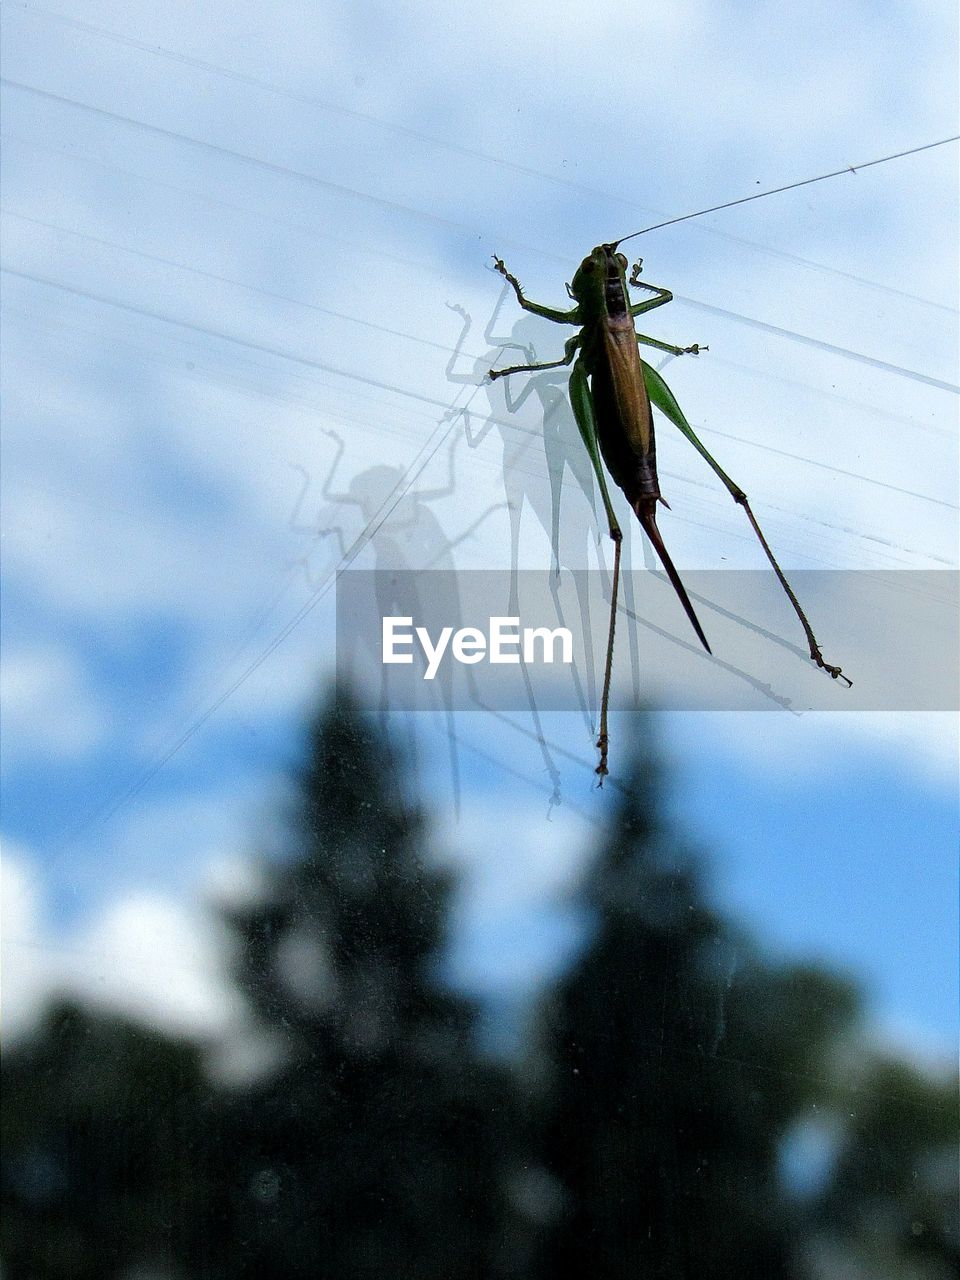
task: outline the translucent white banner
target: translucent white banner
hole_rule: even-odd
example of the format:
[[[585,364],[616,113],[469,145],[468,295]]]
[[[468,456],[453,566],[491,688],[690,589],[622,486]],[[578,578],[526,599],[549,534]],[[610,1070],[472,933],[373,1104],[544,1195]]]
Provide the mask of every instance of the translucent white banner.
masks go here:
[[[801,624],[772,571],[684,571],[683,579],[713,652],[705,653],[665,575],[654,571],[631,572],[621,578],[613,661],[613,695],[618,703],[632,696],[668,709],[918,711],[958,710],[958,573],[951,571],[793,571],[788,575],[828,663],[841,667],[852,688],[812,663]],[[340,676],[355,681],[382,704],[397,709],[574,709],[597,710],[602,683],[610,616],[610,576],[599,571],[553,574],[543,572],[363,570],[342,572],[337,581],[337,665]]]

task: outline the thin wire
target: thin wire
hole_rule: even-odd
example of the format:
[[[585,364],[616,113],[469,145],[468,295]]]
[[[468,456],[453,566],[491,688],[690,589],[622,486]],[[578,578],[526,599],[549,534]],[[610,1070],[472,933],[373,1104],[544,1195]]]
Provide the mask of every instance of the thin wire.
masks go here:
[[[389,383],[315,359],[290,352],[272,344],[260,343],[184,320],[175,319],[160,312],[120,301],[101,294],[71,286],[55,279],[24,271],[5,265],[0,265],[0,271],[11,276],[57,289],[63,292],[136,315],[174,325],[187,331],[210,337],[263,354],[280,358],[325,373],[338,375],[377,389],[397,393],[413,400],[446,410],[450,407],[445,402],[393,383]]]
[[[47,99],[75,107],[80,110],[141,129],[147,132],[179,141],[263,168],[302,180],[372,204],[404,213],[462,232],[474,233],[469,226],[431,213],[413,206],[403,205],[363,191],[328,181],[300,170],[294,169],[188,135],[183,134],[100,108],[1,76],[0,82]],[[765,326],[762,322],[687,299],[679,299],[702,309],[737,319],[755,327],[764,328],[781,336],[792,337],[811,345],[821,346],[834,353],[959,394],[960,386],[933,378],[847,349],[826,344],[775,326]],[[776,189],[780,191],[822,180],[837,174],[826,174]],[[959,139],[944,139],[912,150],[921,151]],[[757,199],[774,191],[756,194],[730,203],[735,204]],[[888,156],[859,167],[882,163],[898,156]],[[701,215],[690,214],[670,221],[676,222]],[[516,242],[506,241],[511,247],[530,248]],[[640,231],[621,239],[618,244],[644,232]],[[543,255],[561,261],[554,254]],[[655,226],[664,226],[670,223],[660,223]],[[898,153],[906,156],[914,152]],[[723,204],[714,208],[729,207]]]
[[[260,353],[268,355],[381,390],[400,395],[445,412],[451,408],[445,402],[394,383],[390,383],[271,345],[256,342],[103,295],[71,286],[61,281],[0,264],[0,272],[124,311],[168,324]],[[711,429],[715,436],[731,439],[762,451],[785,456],[812,466],[839,473],[885,489],[889,489],[954,510],[953,504],[926,494],[904,489],[859,473],[843,471],[819,460],[787,453],[772,446]],[[738,317],[733,313],[722,313],[762,328],[804,340],[850,358],[863,360],[887,371],[923,381],[946,390],[960,393],[960,387],[944,383],[909,370],[903,369],[799,335],[790,334],[746,317]],[[537,435],[535,429],[494,418],[496,425],[509,427],[523,434]],[[415,466],[420,454],[410,466]]]
[[[301,610],[300,609],[269,645],[240,676],[187,730],[173,746],[123,795],[114,799],[113,805],[108,805],[107,812],[94,815],[88,821],[95,821],[97,817],[107,818],[143,787],[150,779],[184,744],[241,684],[260,666],[312,609],[326,592],[335,576],[335,571],[325,581]],[[401,477],[392,492],[345,555],[338,569],[349,564],[376,533],[414,482],[428,464],[453,426],[453,419],[430,449],[431,441],[426,442],[420,453],[421,458],[426,451],[428,455],[419,466],[417,458]],[[847,172],[856,172],[856,168],[851,165],[846,168],[745,197],[680,217],[664,221],[622,238],[622,242],[658,228],[684,221],[726,208],[755,200],[841,175]],[[73,105],[112,119],[124,119],[150,131],[166,136],[178,137],[173,132],[133,121],[110,112],[99,109],[37,89],[33,86],[17,85],[22,88],[54,100],[69,102]],[[937,147],[960,139],[953,137],[867,162],[859,167],[864,168],[869,167]],[[186,139],[196,145],[205,146],[213,150],[224,151],[232,155],[238,155],[214,144],[200,142],[198,139]],[[275,170],[283,171],[283,167],[256,160],[252,157],[240,155],[236,158],[246,159]],[[431,219],[452,227],[458,225],[445,219],[435,217]],[[367,196],[377,203],[387,205],[393,203]],[[30,279],[29,274],[14,271],[10,273]],[[340,191],[348,190],[333,184],[323,183]],[[310,174],[297,173],[296,177],[311,178]],[[880,362],[875,362],[882,367],[889,369],[892,367]],[[414,212],[422,214],[420,210],[405,209],[404,212]],[[946,389],[950,384],[933,383]],[[364,194],[352,191],[349,194],[358,195]],[[98,297],[97,301],[112,301]],[[84,822],[80,830],[88,825]],[[51,280],[42,283],[56,283]],[[130,310],[142,310],[137,307]]]
[[[304,171],[266,161],[248,153],[232,150],[221,145],[145,122],[136,118],[107,110],[78,100],[58,95],[38,87],[4,77],[0,77],[0,84],[7,84],[15,88],[124,124],[192,145],[202,149],[207,149],[247,163],[318,185],[372,204],[392,209],[434,222],[468,234],[472,237],[477,233],[472,227],[436,215],[416,207],[399,204],[377,196],[372,193],[330,182]],[[704,228],[723,238],[771,256],[794,262],[809,269],[850,279],[861,285],[893,294],[953,314],[955,309],[922,297],[824,265],[747,240],[731,236],[712,228]],[[183,192],[183,189],[157,179],[139,174],[134,174],[127,170],[106,164],[101,159],[95,159],[70,152],[71,158],[97,164],[106,169],[122,173],[165,188]],[[566,263],[566,258],[540,250],[531,250],[531,247],[515,240],[500,238],[501,246],[529,251],[541,252],[543,256],[555,261]],[[688,214],[683,217],[659,223],[621,239],[618,243],[656,228],[699,216],[713,210],[705,210],[695,214]],[[197,192],[185,191],[189,196],[235,209],[249,216],[260,216],[253,211],[212,199]],[[591,191],[589,188],[581,188],[579,184],[571,184],[561,179],[554,180],[549,176],[530,169],[530,174],[579,190]],[[759,193],[729,203],[736,204],[760,198],[764,195],[790,189],[789,185],[769,192]],[[61,155],[60,149],[44,147],[32,141],[19,140],[27,146]],[[507,162],[483,155],[482,158],[509,168],[522,168],[522,166],[514,166]],[[808,179],[791,185],[801,186],[837,175],[827,174],[818,178]],[[922,151],[957,139],[952,138],[913,149],[915,151]],[[897,156],[890,156],[882,158],[857,167],[863,168],[897,158]],[[837,173],[856,172],[852,166]],[[627,203],[619,197],[605,197]],[[729,205],[719,205],[717,209],[729,207]],[[914,152],[908,151],[899,154],[908,155]],[[383,257],[393,257],[384,253]],[[317,235],[311,231],[307,233]]]
[[[57,856],[94,824],[106,822],[134,798],[197,733],[238,689],[274,653],[326,595],[338,572],[347,567],[376,534],[443,444],[455,424],[456,417],[452,415],[448,423],[440,423],[375,513],[336,566],[273,638],[240,673],[135,780],[118,794],[113,795],[60,837],[56,850]],[[156,314],[98,297],[97,301],[110,303],[143,314]],[[86,296],[92,296],[49,280],[41,281]],[[10,274],[28,279],[42,279],[7,268]],[[315,361],[303,361],[303,363],[337,372]],[[258,347],[273,354],[286,355],[282,350]],[[468,404],[481,388],[477,385],[468,399]],[[421,400],[429,403],[428,397],[416,396]],[[200,326],[185,326],[195,330]]]
[[[322,600],[338,577],[370,543],[448,438],[459,416],[450,405],[450,422],[441,421],[376,511],[338,562],[325,576],[306,601],[271,640],[243,670],[179,735],[135,780],[120,792],[109,797],[77,824],[60,836],[54,848],[54,857],[58,856],[93,826],[107,822],[141,792],[165,766],[228,700],[272,655]],[[481,388],[478,384],[462,408],[466,410]]]
[[[62,24],[157,57],[166,58],[209,74],[233,80],[291,100],[304,103],[319,110],[358,120],[365,124],[441,148],[572,191],[621,204],[629,208],[644,208],[636,202],[582,183],[528,166],[376,116],[327,101],[169,49],[38,7],[23,3],[18,6],[24,13],[32,13],[49,21]],[[858,284],[912,300],[927,306],[952,313],[956,308],[780,250],[707,226],[700,229],[705,233],[814,270],[854,281]]]
[[[612,248],[630,239],[654,230],[742,204],[850,173],[854,174],[863,169],[881,164],[951,143],[960,141],[959,134],[856,165],[849,165],[841,169],[767,190],[654,224],[612,242]]]
[[[960,385],[891,363],[811,336],[777,326],[764,321],[676,294],[673,299],[696,310],[717,316],[845,358],[890,373],[910,379],[953,394],[960,394]]]
[[[844,475],[864,483],[891,490],[952,510],[957,510],[956,505],[928,494],[901,488],[862,473],[842,470],[820,460],[778,449],[764,443],[695,424],[699,433],[737,441],[752,449],[781,455],[794,461]],[[953,560],[933,555],[927,550],[880,538],[854,526],[834,524],[807,516],[793,508],[783,508],[766,499],[766,509],[806,520],[829,532],[872,542],[912,557],[923,556],[948,568],[956,567]],[[526,451],[533,442],[542,440],[542,433],[535,428],[492,416],[487,419],[502,430],[507,429],[523,438],[522,450]],[[310,399],[266,392],[259,386],[250,384],[256,394],[297,404],[307,413],[324,412],[319,404]],[[694,488],[716,493],[716,486],[708,481],[694,479],[690,474],[664,470],[661,466],[661,475]],[[512,467],[527,476],[541,475],[542,465],[529,460],[524,466],[515,457]],[[370,420],[350,414],[338,406],[337,417],[341,422],[353,423],[362,428],[370,428]],[[135,519],[132,508],[111,502],[110,509],[130,520]],[[41,492],[62,495],[64,491],[35,483],[28,487]],[[422,437],[407,430],[389,433],[419,441]],[[86,500],[87,505],[100,511],[107,499],[101,498],[96,501]],[[14,313],[19,321],[38,323],[35,318],[24,313]],[[715,533],[716,527],[688,520],[688,523]],[[146,353],[138,347],[124,344],[141,358]],[[231,422],[240,429],[250,429],[241,422]],[[72,500],[84,502],[76,493],[70,493]],[[907,425],[916,425],[905,419]],[[344,379],[351,376],[343,372]]]
[[[360,325],[379,333],[424,345],[448,354],[453,350],[446,344],[436,342],[413,333],[378,324],[371,320],[338,311],[285,294],[265,289],[238,279],[210,272],[188,263],[136,249],[124,244],[94,236],[78,230],[23,214],[0,203],[0,214],[63,235],[70,236],[101,247],[122,252],[145,261],[175,268],[205,280],[237,287],[270,300],[283,302],[340,320]]]
[[[173,183],[107,162],[100,157],[95,157],[75,149],[47,146],[9,131],[0,131],[0,147],[11,143],[63,159],[95,167],[109,174],[116,174],[164,191],[169,191],[215,209],[223,209],[286,231],[291,231],[318,241],[323,241],[342,246],[347,245],[347,241],[328,234],[309,224],[264,213],[257,209],[223,200],[199,190]],[[445,275],[436,265],[425,260],[391,253],[378,247],[376,259],[391,262],[439,277]],[[914,300],[928,305],[941,306],[918,297]],[[138,124],[131,118],[125,118],[129,124]]]
[[[960,394],[959,385],[843,347],[735,312],[680,295],[674,295],[675,300],[696,309],[809,346],[954,394]],[[341,372],[322,362],[291,354],[280,349],[255,343],[92,292],[75,288],[55,279],[26,272],[4,265],[1,269],[11,274],[102,303],[183,327],[327,371]],[[154,256],[108,241],[98,241],[135,256],[149,258]],[[60,232],[95,242],[97,238],[84,233],[43,223]],[[158,258],[162,262],[199,275],[209,274],[171,259]],[[448,350],[443,344],[434,344],[413,334],[397,335]],[[238,281],[229,281],[221,277],[222,282],[232,283],[255,292],[264,292]],[[342,317],[370,327],[378,327],[360,317]],[[322,309],[296,299],[284,299],[317,311]],[[418,398],[442,407],[442,402],[422,396]]]
[[[398,213],[411,215],[452,230],[476,235],[472,227],[441,215],[322,178],[317,175],[243,152],[205,139],[186,134],[112,111],[8,77],[0,76],[0,83],[52,102],[71,107],[94,116],[134,127],[155,136],[187,143],[199,149],[235,160],[239,159],[257,168],[310,183],[312,185]]]

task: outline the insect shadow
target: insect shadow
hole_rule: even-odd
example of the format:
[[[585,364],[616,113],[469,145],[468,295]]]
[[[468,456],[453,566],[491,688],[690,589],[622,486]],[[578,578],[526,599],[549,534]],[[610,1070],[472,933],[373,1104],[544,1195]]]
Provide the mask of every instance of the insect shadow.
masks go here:
[[[402,489],[404,468],[381,464],[357,472],[339,489],[333,486],[345,452],[345,442],[337,432],[328,429],[324,433],[335,442],[335,450],[320,489],[322,504],[313,518],[303,516],[313,480],[304,467],[296,466],[303,479],[290,522],[292,531],[311,536],[331,548],[320,573],[320,582],[369,548],[373,572],[353,575],[350,601],[351,645],[337,655],[341,675],[349,681],[359,672],[380,671],[378,715],[385,725],[391,702],[391,666],[381,661],[381,618],[388,616],[422,616],[423,610],[418,581],[429,581],[432,611],[458,628],[462,612],[453,553],[501,504],[493,504],[456,537],[449,537],[431,507],[456,491],[455,458],[459,437],[453,436],[447,454],[447,476],[443,483],[431,487]],[[453,667],[444,662],[431,682],[423,682],[429,709],[442,709],[446,718],[452,789],[457,812],[460,804],[460,773],[454,724]],[[312,590],[318,589],[312,551],[298,560]],[[468,666],[463,673],[473,694],[473,672]],[[423,654],[414,648],[414,661],[423,664]],[[417,577],[431,570],[429,580]]]
[[[568,400],[566,371],[547,371],[526,379],[517,393],[507,379],[491,383],[486,375],[505,350],[518,350],[530,362],[537,358],[537,342],[555,342],[554,328],[532,316],[521,316],[506,337],[495,333],[499,314],[511,290],[504,285],[483,332],[490,348],[472,362],[472,372],[456,372],[473,320],[461,306],[447,304],[462,320],[462,328],[447,366],[447,380],[462,385],[481,385],[490,406],[484,421],[477,427],[469,410],[461,409],[468,446],[476,449],[494,429],[500,434],[502,479],[510,523],[510,614],[519,612],[519,547],[522,513],[527,507],[549,538],[551,550],[551,592],[559,623],[566,626],[559,588],[560,571],[569,570],[575,587],[585,657],[583,678],[576,663],[572,669],[576,698],[588,730],[593,731],[597,704],[596,669],[589,584],[591,565],[602,574],[606,593],[609,589],[609,572],[604,558],[603,517],[598,505],[594,474]],[[628,644],[635,697],[640,691],[640,664],[637,638],[632,633]],[[624,592],[627,608],[634,609],[629,543],[624,543]]]
[[[528,377],[515,395],[508,379],[487,382],[488,368],[497,364],[505,350],[519,351],[528,364],[537,360],[536,343],[542,339],[550,356],[555,353],[555,328],[534,316],[522,315],[505,337],[496,332],[498,316],[511,291],[505,283],[483,333],[491,348],[472,361],[472,373],[454,372],[472,323],[464,308],[447,303],[464,321],[447,369],[448,381],[483,386],[491,410],[482,425],[475,427],[469,410],[461,410],[468,444],[475,449],[495,427],[502,439],[503,486],[510,515],[511,555],[511,612],[516,612],[520,525],[523,508],[528,506],[550,538],[552,556],[551,575],[555,583],[562,569],[571,571],[576,587],[585,654],[585,693],[574,668],[577,696],[589,728],[596,708],[595,660],[591,638],[588,568],[593,554],[603,577],[605,595],[609,596],[609,577],[603,557],[603,514],[598,508],[593,469],[570,405],[566,369],[547,370]],[[623,541],[623,613],[633,622],[730,673],[782,709],[789,709],[791,701],[734,664],[705,654],[639,615],[634,595],[628,538]],[[638,629],[629,628],[629,651],[634,700],[641,692]],[[759,634],[764,630],[704,599],[703,604]],[[640,544],[644,567],[662,576],[652,551],[644,540]],[[562,623],[559,594],[554,590],[555,606]],[[537,438],[543,450],[546,478],[537,447]],[[562,485],[568,473],[575,484]]]
[[[592,564],[602,575],[605,594],[609,595],[610,575],[606,563],[593,471],[568,400],[566,372],[548,371],[528,379],[517,394],[508,381],[490,382],[487,372],[506,350],[518,350],[531,362],[537,357],[536,342],[554,340],[553,330],[535,317],[521,316],[506,336],[495,333],[499,314],[511,291],[505,283],[486,325],[483,336],[490,348],[473,361],[472,372],[456,372],[473,320],[462,306],[447,304],[464,322],[446,369],[448,382],[483,388],[490,410],[478,427],[468,408],[456,411],[464,419],[464,434],[470,448],[478,448],[494,428],[500,434],[502,479],[510,525],[510,592],[507,612],[519,616],[519,543],[523,510],[527,507],[549,538],[551,550],[550,590],[558,623],[567,626],[560,590],[560,571],[569,571],[576,595],[580,637],[584,648],[583,677],[576,661],[571,667],[574,695],[587,731],[594,733],[597,709],[596,660],[589,579]],[[560,776],[543,733],[535,693],[526,663],[520,662],[535,733],[553,789],[548,812],[560,801]],[[629,635],[630,664],[635,698],[639,696],[640,666],[637,636]],[[634,609],[633,585],[627,571],[624,592],[627,608]],[[630,550],[626,544],[623,558],[629,572]],[[567,475],[574,481],[563,489]]]

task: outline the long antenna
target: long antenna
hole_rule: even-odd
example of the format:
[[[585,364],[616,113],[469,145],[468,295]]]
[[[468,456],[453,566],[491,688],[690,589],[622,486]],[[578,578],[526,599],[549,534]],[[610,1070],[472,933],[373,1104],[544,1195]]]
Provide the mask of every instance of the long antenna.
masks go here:
[[[850,165],[841,169],[753,194],[655,224],[621,238],[610,247],[613,248],[625,241],[648,232],[724,209],[815,183],[901,158],[950,143],[960,141],[960,134],[879,158],[857,165]]]

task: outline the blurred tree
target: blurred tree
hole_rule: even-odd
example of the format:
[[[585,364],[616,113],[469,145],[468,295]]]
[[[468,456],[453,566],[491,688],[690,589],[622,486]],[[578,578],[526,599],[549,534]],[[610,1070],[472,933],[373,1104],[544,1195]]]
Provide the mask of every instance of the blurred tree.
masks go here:
[[[925,1075],[903,1062],[875,1058],[851,1073],[861,1077],[857,1087],[843,1089],[842,1128],[831,1176],[811,1215],[816,1229],[811,1253],[814,1275],[827,1277],[838,1273],[862,1280],[953,1280],[960,1275],[960,1192],[957,1156],[960,1122],[956,1085],[952,1079]]]
[[[448,875],[428,864],[424,819],[409,798],[404,762],[354,698],[341,687],[326,703],[312,729],[307,765],[299,777],[287,856],[262,899],[227,915],[238,943],[238,978],[260,1022],[280,1045],[284,1065],[268,1081],[237,1099],[220,1142],[228,1164],[218,1252],[224,1262],[209,1275],[438,1279],[511,1275],[511,1225],[523,1226],[510,1207],[509,1189],[522,1160],[517,1148],[519,1108],[508,1074],[479,1058],[473,1036],[475,1010],[443,987],[440,976],[451,887]]]
[[[404,761],[349,693],[339,690],[323,707],[311,730],[280,857],[269,864],[259,896],[223,911],[232,933],[237,976],[263,1037],[275,1051],[259,1077],[242,1086],[207,1083],[198,1050],[119,1019],[61,1003],[33,1037],[3,1053],[2,1254],[4,1280],[314,1280],[562,1280],[576,1276],[766,1280],[943,1280],[958,1273],[955,1181],[956,1107],[951,1090],[900,1063],[851,1063],[835,1053],[858,1013],[851,987],[810,966],[772,966],[708,903],[700,865],[667,821],[661,768],[651,747],[639,751],[601,850],[586,873],[579,897],[594,926],[581,957],[542,1006],[539,1095],[476,1052],[474,1007],[445,989],[441,974],[452,885],[428,858],[426,824],[412,799]],[[804,1207],[784,1194],[779,1175],[785,1137],[812,1113],[836,1138],[835,1161]],[[637,723],[633,740],[649,745],[652,724]]]
[[[850,987],[813,968],[771,968],[707,903],[699,865],[665,817],[663,768],[650,744],[653,726],[648,716],[635,721],[632,740],[640,744],[608,834],[579,894],[595,925],[584,954],[545,1005],[542,1027],[550,1072],[544,1161],[557,1183],[561,1207],[545,1247],[543,1274],[554,1280],[596,1274],[607,1280],[685,1276],[771,1280],[796,1274],[795,1224],[778,1177],[780,1143],[790,1121],[815,1094],[824,1048],[853,1018],[858,1003]]]
[[[189,1235],[196,1205],[208,1199],[192,1157],[203,1140],[211,1102],[196,1049],[120,1019],[61,1003],[51,1008],[35,1036],[4,1053],[2,1100],[2,1251],[4,1280],[111,1280],[124,1274],[181,1276],[174,1260],[189,1250]]]
[[[264,1036],[276,1049],[272,1068],[245,1086],[205,1086],[197,1051],[119,1021],[64,1007],[53,1014],[37,1037],[4,1056],[3,1280],[270,1279],[381,1280],[473,1280],[515,1276],[530,1229],[522,1211],[523,1112],[510,1073],[479,1056],[474,1040],[475,1008],[443,987],[441,972],[452,883],[446,874],[429,866],[426,824],[408,795],[404,762],[354,699],[342,689],[327,701],[312,728],[282,857],[265,874],[266,888],[257,900],[224,911],[234,937],[237,977]]]

